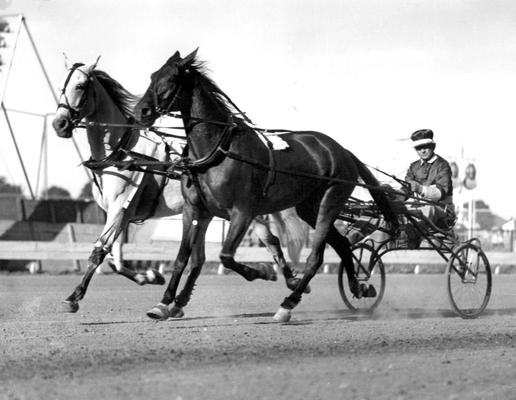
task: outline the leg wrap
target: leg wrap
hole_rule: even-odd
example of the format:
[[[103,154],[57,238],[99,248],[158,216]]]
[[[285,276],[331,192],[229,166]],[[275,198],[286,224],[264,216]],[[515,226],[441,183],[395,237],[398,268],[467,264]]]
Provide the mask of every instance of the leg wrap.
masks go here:
[[[88,260],[91,264],[98,265],[100,265],[104,259],[108,252],[104,247],[95,247],[90,256]]]
[[[301,299],[301,295],[299,294],[300,295],[293,293],[288,297],[287,296],[281,304],[281,307],[291,310],[297,306]]]

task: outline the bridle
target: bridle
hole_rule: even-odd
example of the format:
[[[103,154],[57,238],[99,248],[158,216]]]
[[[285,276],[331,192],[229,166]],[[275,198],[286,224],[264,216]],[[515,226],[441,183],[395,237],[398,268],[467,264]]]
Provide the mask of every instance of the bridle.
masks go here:
[[[151,93],[154,105],[155,110],[159,115],[160,117],[165,116],[170,114],[176,102],[180,97],[180,93],[183,85],[176,85],[173,95],[171,99],[165,107],[161,107],[155,87],[153,87]]]
[[[66,89],[69,82],[73,74],[76,70],[84,74],[87,78],[87,82],[91,81],[90,75],[83,71],[78,68],[85,65],[82,63],[75,63],[70,70],[68,75],[61,91],[61,97],[64,98],[65,103],[61,102],[58,104],[57,108],[63,108],[69,111],[72,123],[76,126],[80,121],[84,117],[80,117],[80,113],[84,106],[86,105],[88,97],[88,87],[84,87],[83,93],[76,107],[72,107],[66,94]]]

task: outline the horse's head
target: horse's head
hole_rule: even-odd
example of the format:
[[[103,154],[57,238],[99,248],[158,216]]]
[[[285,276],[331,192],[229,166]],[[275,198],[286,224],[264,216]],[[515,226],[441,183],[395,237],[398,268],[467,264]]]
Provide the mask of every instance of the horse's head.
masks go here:
[[[180,53],[176,51],[173,56],[169,58],[163,66],[151,75],[151,82],[145,93],[136,106],[134,112],[135,118],[143,124],[148,126],[152,124],[157,118],[170,112],[179,110],[181,95],[181,90],[184,86],[188,77],[189,69],[192,64],[195,60],[197,49],[184,58],[181,58]]]
[[[91,73],[96,66],[96,62],[88,66],[80,63],[75,63],[69,71],[62,87],[61,94],[55,117],[52,122],[53,127],[59,137],[68,138],[72,136],[73,130],[78,122],[93,112],[94,105],[90,98],[93,94],[91,87],[92,81],[92,77]]]

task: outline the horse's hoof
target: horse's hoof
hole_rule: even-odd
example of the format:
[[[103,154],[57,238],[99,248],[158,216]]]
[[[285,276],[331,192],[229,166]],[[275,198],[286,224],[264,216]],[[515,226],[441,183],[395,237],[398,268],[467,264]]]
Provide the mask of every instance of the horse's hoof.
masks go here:
[[[281,306],[273,317],[273,320],[277,322],[289,322],[291,318],[291,310],[282,307]]]
[[[147,312],[147,316],[151,318],[151,319],[160,320],[165,320],[170,316],[170,312],[167,306],[163,304],[160,303]]]
[[[368,294],[369,287],[365,283],[361,283],[359,286],[359,289],[361,297],[369,297]]]
[[[367,289],[364,284],[352,283],[349,284],[351,293],[355,296],[355,298],[359,299],[363,297],[363,291]]]
[[[364,293],[364,297],[373,298],[377,296],[377,292],[374,286],[373,285],[369,285],[369,286],[365,292]]]
[[[172,308],[170,309],[169,313],[169,317],[172,318],[180,318],[184,317],[184,312],[182,308],[174,304]]]
[[[300,278],[295,278],[294,277],[287,279],[286,282],[288,288],[293,291],[297,288],[298,285],[301,280]],[[303,292],[303,293],[308,294],[312,291],[311,290],[310,285],[307,285]]]
[[[146,272],[146,280],[148,284],[159,285],[163,285],[167,282],[166,281],[163,275],[158,271],[154,269],[148,269]]]
[[[272,281],[276,281],[277,279],[277,274],[273,266],[268,264],[264,263],[260,264],[261,271],[263,272],[264,276],[263,280]]]
[[[79,304],[75,301],[65,300],[60,304],[62,304],[62,308],[63,312],[70,313],[75,313],[77,312],[79,308]]]

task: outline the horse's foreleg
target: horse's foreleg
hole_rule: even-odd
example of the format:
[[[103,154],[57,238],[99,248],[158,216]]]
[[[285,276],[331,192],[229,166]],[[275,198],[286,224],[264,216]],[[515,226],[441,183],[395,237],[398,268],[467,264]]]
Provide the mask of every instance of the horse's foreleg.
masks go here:
[[[198,229],[197,238],[193,247],[190,262],[190,272],[183,288],[179,294],[175,298],[174,305],[170,311],[171,317],[176,317],[176,318],[184,316],[183,308],[186,306],[190,299],[195,286],[196,281],[201,272],[204,263],[206,258],[205,255],[205,237],[208,226],[211,220],[211,216],[209,219],[203,219],[198,221]]]
[[[160,303],[147,312],[147,316],[153,319],[161,320],[165,320],[170,317],[176,312],[172,307],[171,311],[168,306],[174,301],[179,283],[184,270],[187,265],[194,246],[198,237],[199,227],[206,230],[211,217],[206,224],[203,223],[199,224],[198,210],[191,205],[186,203],[183,212],[183,229],[182,238],[178,254],[172,268],[172,274],[167,287]],[[204,239],[204,233],[200,236]]]
[[[125,266],[125,262],[123,258],[123,239],[120,234],[111,247],[111,253],[113,257],[113,261],[110,264],[111,268],[117,273],[135,282],[140,285],[149,284],[155,284],[162,285],[165,283],[165,279],[161,273],[153,268],[149,268],[145,273],[139,273]]]
[[[79,307],[78,302],[85,296],[89,283],[96,269],[102,262],[109,251],[102,246],[95,246],[88,260],[88,265],[79,284],[72,293],[71,295],[66,298],[63,302],[63,311],[68,312],[74,313],[78,311]]]
[[[256,279],[271,280],[277,280],[276,274],[273,268],[267,265],[262,265],[256,269],[251,268],[234,260],[234,255],[252,220],[251,217],[241,212],[237,212],[232,215],[230,227],[221,252],[220,257],[223,266],[238,273],[250,282]]]
[[[254,231],[258,237],[266,246],[268,250],[272,255],[275,261],[282,273],[285,279],[287,287],[292,290],[296,288],[301,278],[296,278],[293,271],[286,261],[281,246],[279,238],[273,235],[266,221],[261,216],[254,219],[256,223],[255,226]],[[305,290],[306,294],[310,292],[309,285]],[[279,218],[279,216],[275,216],[275,218]]]
[[[96,269],[103,261],[105,257],[111,250],[112,243],[118,236],[123,228],[127,227],[127,220],[125,214],[125,210],[122,210],[116,213],[108,213],[107,222],[101,235],[96,242],[93,250],[88,260],[88,265],[80,282],[71,295],[67,297],[63,303],[64,312],[76,312],[79,308],[78,302],[85,296],[89,283]]]

